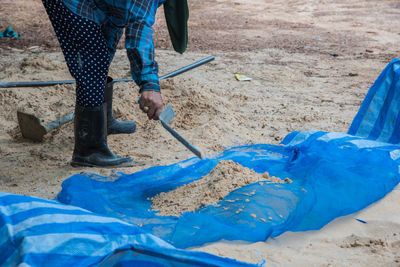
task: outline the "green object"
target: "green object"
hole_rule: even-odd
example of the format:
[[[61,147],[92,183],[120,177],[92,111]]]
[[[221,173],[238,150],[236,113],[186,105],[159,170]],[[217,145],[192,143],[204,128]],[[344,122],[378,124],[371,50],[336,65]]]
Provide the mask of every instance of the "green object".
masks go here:
[[[20,33],[19,35],[16,31],[15,33],[11,27],[8,27],[2,34],[0,31],[0,38],[4,37],[13,38],[21,38]]]
[[[188,7],[187,0],[167,0],[164,4],[164,12],[169,33],[172,44],[175,51],[182,54],[186,50],[188,41],[188,28],[187,23],[189,16],[189,11]]]

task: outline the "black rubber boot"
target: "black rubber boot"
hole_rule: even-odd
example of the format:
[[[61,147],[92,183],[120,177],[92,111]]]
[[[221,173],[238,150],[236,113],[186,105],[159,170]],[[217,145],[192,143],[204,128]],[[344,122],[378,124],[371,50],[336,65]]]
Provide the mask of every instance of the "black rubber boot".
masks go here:
[[[107,133],[108,135],[113,134],[130,134],[135,132],[136,130],[136,124],[130,121],[117,121],[114,117],[112,108],[113,90],[113,85],[114,83],[112,78],[108,76],[107,79],[104,94],[104,101],[107,105]]]
[[[94,167],[122,167],[133,166],[133,160],[130,158],[122,158],[112,153],[109,149],[107,144],[106,125],[106,104],[96,107],[83,107],[76,104],[74,122],[75,146],[72,158],[71,165],[75,167],[79,166]]]

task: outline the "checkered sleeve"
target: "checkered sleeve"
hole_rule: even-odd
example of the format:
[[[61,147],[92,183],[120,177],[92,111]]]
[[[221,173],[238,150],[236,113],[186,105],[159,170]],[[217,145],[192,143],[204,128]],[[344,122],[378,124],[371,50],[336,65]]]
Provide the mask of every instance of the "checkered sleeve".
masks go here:
[[[158,72],[158,65],[155,59],[154,53],[153,30],[150,24],[143,20],[133,20],[128,25],[125,32],[125,38],[126,36],[125,44],[127,51],[128,57],[130,61],[132,77],[136,83],[140,86],[140,92],[145,91],[160,91]]]
[[[125,27],[125,44],[131,67],[132,78],[140,86],[140,92],[145,91],[160,91],[158,72],[158,65],[155,59],[154,53],[153,32],[152,26],[154,23],[156,10],[164,0],[100,0],[96,1],[88,0],[61,0],[73,13],[94,21],[102,26],[103,34],[107,42],[111,62],[117,45]]]
[[[102,24],[105,20],[106,22],[106,14],[99,9],[93,1],[87,0],[62,0],[63,4],[70,10],[74,13],[82,17],[90,20],[99,24]],[[47,0],[42,0],[45,1],[49,1]]]

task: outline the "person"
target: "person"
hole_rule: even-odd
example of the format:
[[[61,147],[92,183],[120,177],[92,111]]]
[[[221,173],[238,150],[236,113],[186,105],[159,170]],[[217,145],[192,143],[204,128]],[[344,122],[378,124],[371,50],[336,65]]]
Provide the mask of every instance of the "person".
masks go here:
[[[112,111],[112,80],[107,75],[118,44],[125,29],[125,45],[130,63],[132,78],[140,89],[140,109],[147,114],[150,120],[157,120],[162,110],[163,105],[159,82],[157,62],[154,57],[153,26],[157,8],[163,4],[168,29],[174,49],[179,53],[183,53],[187,46],[187,32],[188,8],[186,0],[49,0],[42,0],[47,13],[56,34],[69,70],[76,81],[76,99],[74,125],[75,142],[71,165],[75,167],[79,166],[98,167],[112,167],[133,166],[132,158],[118,156],[110,151],[107,144],[107,134],[134,133],[137,126],[132,122],[115,120]]]

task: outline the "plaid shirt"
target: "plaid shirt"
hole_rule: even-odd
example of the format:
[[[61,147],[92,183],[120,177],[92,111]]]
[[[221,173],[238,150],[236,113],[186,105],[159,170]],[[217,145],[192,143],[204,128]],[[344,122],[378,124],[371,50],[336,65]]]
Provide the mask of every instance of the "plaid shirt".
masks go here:
[[[160,91],[158,72],[158,65],[154,57],[153,31],[152,26],[155,21],[156,10],[166,0],[63,0],[64,4],[74,13],[102,25],[103,33],[107,41],[110,53],[111,59],[113,58],[117,45],[125,28],[125,45],[130,62],[132,77],[136,83],[140,86],[140,92],[145,91]]]

